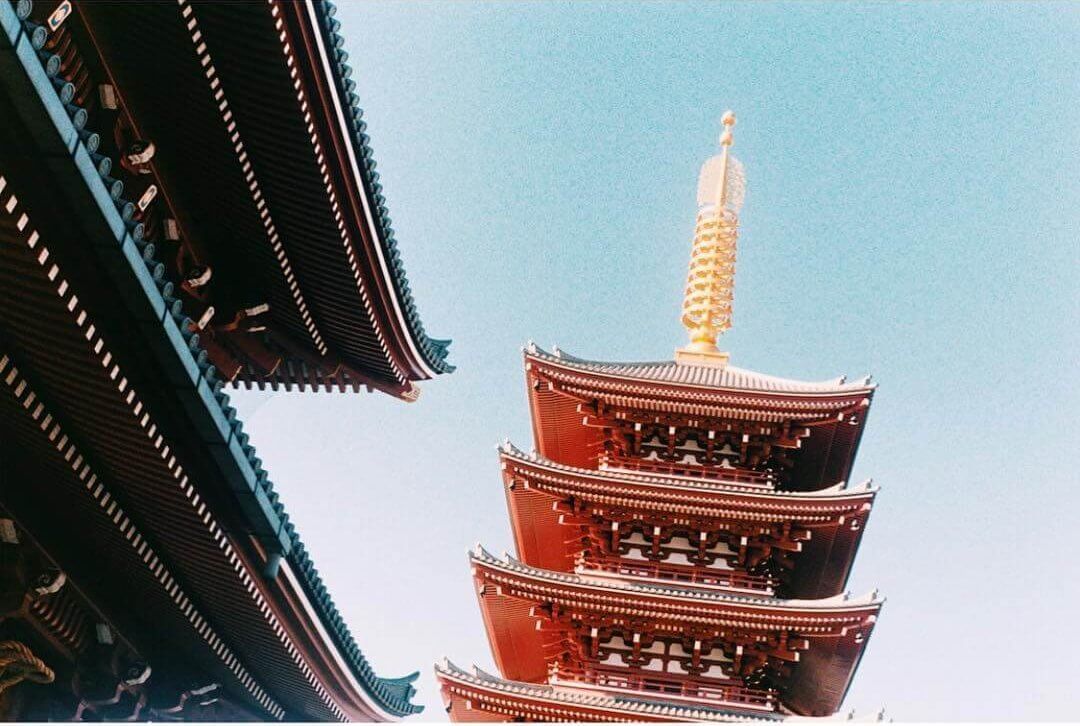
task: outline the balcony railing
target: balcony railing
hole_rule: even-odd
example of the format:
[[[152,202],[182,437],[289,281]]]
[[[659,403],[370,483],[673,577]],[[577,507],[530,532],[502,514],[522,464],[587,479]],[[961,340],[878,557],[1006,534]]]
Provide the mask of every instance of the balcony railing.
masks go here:
[[[777,582],[769,577],[742,572],[700,568],[675,564],[608,558],[597,561],[591,561],[579,558],[578,565],[583,568],[609,573],[625,577],[656,579],[682,584],[703,587],[713,587],[747,592],[764,595],[773,595]]]
[[[648,459],[607,454],[600,457],[600,468],[621,469],[651,474],[696,478],[712,481],[728,482],[744,486],[757,487],[771,490],[775,487],[776,479],[775,475],[769,472],[761,472],[747,469],[679,463],[674,461]]]
[[[715,705],[770,712],[777,710],[778,702],[773,692],[748,687],[737,681],[724,682],[704,680],[659,673],[637,672],[615,666],[590,665],[580,669],[553,667],[550,672],[551,682],[566,686],[584,686],[603,690],[633,692],[641,695],[654,694],[666,699],[679,699],[703,705]]]

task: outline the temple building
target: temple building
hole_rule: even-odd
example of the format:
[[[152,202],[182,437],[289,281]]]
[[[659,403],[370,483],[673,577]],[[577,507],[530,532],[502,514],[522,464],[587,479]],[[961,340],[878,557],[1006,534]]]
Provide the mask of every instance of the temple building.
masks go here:
[[[339,613],[232,406],[226,389],[236,386],[305,391],[377,391],[409,402],[418,395],[418,383],[449,371],[446,341],[428,338],[411,297],[332,4],[323,0],[230,3],[187,0],[147,3],[0,0],[0,718],[11,720],[393,720],[418,712],[411,677],[377,676]]]
[[[742,167],[730,153],[734,115],[725,114],[720,153],[704,163],[699,182],[697,219],[682,318],[691,340],[669,361],[634,363],[597,362],[529,344],[523,355],[534,441],[532,453],[505,442],[498,456],[517,556],[494,556],[478,545],[469,559],[483,621],[500,676],[443,662],[435,667],[450,719],[457,721],[740,721],[833,716],[840,708],[883,604],[875,592],[857,598],[843,591],[877,491],[870,483],[847,483],[875,387],[868,379],[801,382],[736,368],[715,343],[731,323],[738,217],[744,190]]]

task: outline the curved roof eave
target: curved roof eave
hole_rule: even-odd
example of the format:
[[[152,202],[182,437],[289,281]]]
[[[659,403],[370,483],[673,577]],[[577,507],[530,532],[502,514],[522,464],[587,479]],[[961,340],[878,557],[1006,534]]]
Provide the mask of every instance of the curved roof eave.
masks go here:
[[[526,357],[542,362],[602,377],[627,379],[647,383],[660,383],[702,389],[796,396],[871,394],[877,388],[868,375],[850,383],[843,377],[817,382],[807,382],[764,374],[733,366],[715,367],[684,364],[673,361],[617,362],[595,361],[573,356],[556,347],[550,353],[531,341],[524,348]]]
[[[306,0],[305,5],[312,23],[320,29],[321,34],[316,35],[316,46],[325,71],[335,82],[330,88],[342,134],[349,140],[351,171],[362,189],[369,191],[373,205],[366,198],[361,200],[370,230],[379,243],[376,248],[384,279],[397,294],[393,310],[407,332],[411,351],[430,378],[437,374],[453,372],[454,368],[447,359],[451,340],[428,337],[425,330],[411,292],[386,205],[369,138],[356,95],[350,90],[356,83],[349,80],[352,70],[347,62],[348,54],[343,50],[344,38],[337,32],[341,23],[333,18],[337,7],[328,0]]]
[[[471,673],[444,658],[442,662],[435,665],[436,677],[455,680],[479,688],[514,696],[540,700],[547,700],[589,708],[607,710],[622,713],[657,715],[664,716],[666,721],[675,719],[749,722],[753,721],[772,722],[782,720],[782,715],[756,714],[719,709],[709,706],[694,706],[604,695],[585,695],[567,690],[558,690],[547,684],[504,680],[475,667]]]
[[[588,577],[574,573],[556,572],[533,567],[506,555],[500,559],[478,544],[469,554],[470,565],[482,565],[527,577],[555,582],[570,586],[593,587],[655,597],[691,598],[695,600],[739,607],[806,612],[849,612],[863,610],[868,608],[879,609],[885,600],[875,590],[860,596],[852,596],[845,592],[828,598],[804,600],[731,594],[689,586],[674,586],[606,581],[602,586],[590,581]]]

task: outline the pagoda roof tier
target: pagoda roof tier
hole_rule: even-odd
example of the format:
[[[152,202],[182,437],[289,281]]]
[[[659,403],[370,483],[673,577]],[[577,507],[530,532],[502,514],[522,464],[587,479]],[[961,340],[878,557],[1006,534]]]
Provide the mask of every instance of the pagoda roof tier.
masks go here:
[[[806,492],[767,492],[733,483],[685,477],[654,476],[631,471],[586,469],[557,463],[537,454],[528,454],[506,442],[500,449],[500,459],[517,553],[523,562],[539,568],[563,571],[573,570],[580,544],[567,538],[565,515],[554,504],[571,500],[587,505],[586,512],[616,510],[626,517],[668,516],[704,524],[717,521],[775,525],[788,524],[811,530],[810,540],[803,542],[792,584],[792,593],[807,597],[829,597],[843,589],[877,490],[870,482],[848,489],[843,483],[821,490]]]
[[[618,696],[605,693],[590,693],[549,685],[502,679],[475,667],[470,671],[460,668],[448,660],[435,665],[435,674],[440,683],[451,722],[466,722],[486,720],[503,721],[598,722],[628,721],[639,722],[774,722],[784,719],[781,714],[758,714],[676,703],[635,695]]]
[[[217,332],[219,347],[209,351],[217,366],[237,384],[344,390],[371,387],[411,401],[417,394],[416,382],[454,370],[447,360],[449,341],[428,337],[414,302],[375,163],[334,5],[324,0],[209,3],[182,1],[167,3],[76,3],[76,15],[86,26],[109,77],[94,83],[113,82],[140,136],[154,143],[153,171],[178,229],[176,242],[161,241],[161,245],[213,270],[205,289],[218,313],[213,323],[226,323],[236,310],[260,309],[259,326],[273,339],[269,346],[243,331]]]
[[[868,375],[850,382],[843,376],[819,382],[809,382],[772,376],[729,365],[719,366],[685,364],[673,361],[631,362],[610,362],[589,360],[570,355],[556,347],[549,353],[533,343],[528,343],[527,353],[536,359],[590,373],[629,381],[658,383],[718,391],[824,396],[828,397],[847,394],[867,395],[877,387]]]
[[[550,459],[577,466],[596,468],[603,449],[602,426],[589,424],[588,415],[599,407],[613,420],[682,425],[704,429],[721,429],[727,425],[751,425],[763,430],[798,432],[791,489],[818,489],[848,478],[875,386],[867,377],[850,383],[841,378],[814,384],[769,376],[729,366],[698,366],[670,361],[650,363],[610,363],[581,359],[558,350],[547,352],[530,342],[524,352],[535,444],[539,452]]]
[[[547,634],[538,628],[535,607],[549,607],[576,620],[650,629],[655,634],[712,638],[722,642],[777,637],[786,643],[802,643],[802,652],[789,652],[783,648],[775,654],[795,663],[784,691],[784,705],[799,715],[831,715],[839,708],[884,600],[875,592],[861,597],[838,596],[812,600],[787,600],[731,594],[711,589],[625,581],[604,576],[595,578],[586,572],[569,574],[531,567],[510,557],[497,558],[478,545],[469,557],[494,658],[502,674],[509,679],[540,682],[546,679],[554,654],[545,646]]]

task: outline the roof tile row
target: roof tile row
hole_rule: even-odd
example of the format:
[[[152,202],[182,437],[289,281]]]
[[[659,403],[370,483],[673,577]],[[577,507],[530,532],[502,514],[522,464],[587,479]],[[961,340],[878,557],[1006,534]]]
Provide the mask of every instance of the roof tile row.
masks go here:
[[[414,337],[428,364],[439,373],[450,373],[455,369],[447,360],[451,340],[435,339],[427,336],[412,295],[397,242],[374,158],[369,136],[365,133],[367,126],[355,91],[356,83],[352,79],[353,70],[347,62],[349,55],[344,49],[344,38],[337,32],[340,28],[340,22],[334,18],[337,10],[335,4],[326,0],[320,0],[317,4],[321,11],[325,36],[336,57],[335,69],[338,75],[337,81],[348,103],[354,134],[352,139],[365,182],[371,191],[375,206],[376,223],[382,235],[393,278],[399,293],[407,322]]]

